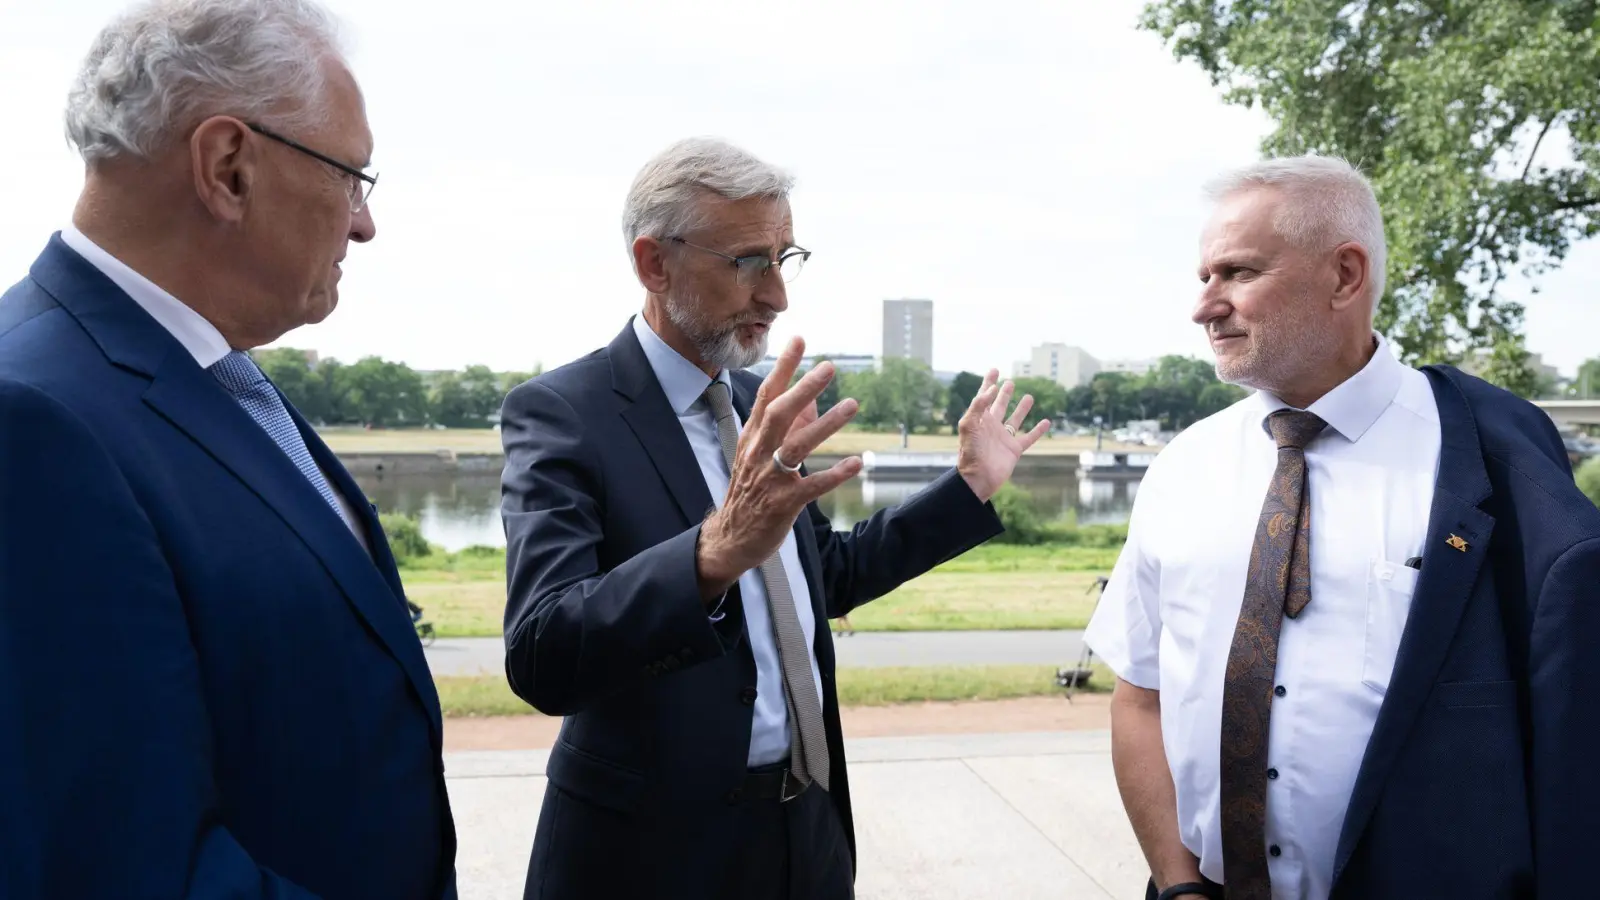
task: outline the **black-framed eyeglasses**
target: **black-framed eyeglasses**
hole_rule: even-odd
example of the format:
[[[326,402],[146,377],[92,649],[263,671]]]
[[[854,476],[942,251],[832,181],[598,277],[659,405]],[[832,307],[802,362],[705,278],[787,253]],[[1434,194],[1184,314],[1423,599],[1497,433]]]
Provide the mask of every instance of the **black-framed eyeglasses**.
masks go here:
[[[763,254],[737,257],[706,247],[695,244],[675,235],[672,241],[728,260],[736,270],[736,281],[744,287],[755,287],[769,270],[776,265],[785,284],[797,278],[812,252],[798,246],[787,250],[775,260]]]
[[[336,169],[351,178],[349,192],[352,213],[358,212],[364,207],[377,180],[377,172],[369,174],[335,159],[257,124],[246,122],[245,124],[253,131],[312,157]]]

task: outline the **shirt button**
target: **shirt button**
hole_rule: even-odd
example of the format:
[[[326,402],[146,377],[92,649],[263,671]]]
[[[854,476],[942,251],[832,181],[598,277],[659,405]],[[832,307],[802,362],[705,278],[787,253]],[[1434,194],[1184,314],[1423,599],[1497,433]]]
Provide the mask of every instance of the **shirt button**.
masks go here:
[[[747,687],[740,692],[740,699],[743,704],[748,705],[753,705],[757,698],[758,694],[757,689],[752,687]]]
[[[1275,687],[1274,692],[1275,696],[1281,697],[1285,696],[1287,692],[1285,687],[1281,685]]]
[[[1268,779],[1276,780],[1279,776],[1278,770],[1275,768],[1269,768],[1267,772]]]
[[[1281,856],[1282,851],[1278,845],[1274,844],[1269,847],[1270,856],[1277,857]]]

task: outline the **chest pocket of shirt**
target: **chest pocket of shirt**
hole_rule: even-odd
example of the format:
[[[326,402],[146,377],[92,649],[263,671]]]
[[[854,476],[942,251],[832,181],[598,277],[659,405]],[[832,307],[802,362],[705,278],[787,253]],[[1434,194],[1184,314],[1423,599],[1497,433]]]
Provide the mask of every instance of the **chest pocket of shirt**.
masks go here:
[[[1399,563],[1373,558],[1368,569],[1367,586],[1367,614],[1362,679],[1367,687],[1381,695],[1386,693],[1419,575],[1418,571]]]

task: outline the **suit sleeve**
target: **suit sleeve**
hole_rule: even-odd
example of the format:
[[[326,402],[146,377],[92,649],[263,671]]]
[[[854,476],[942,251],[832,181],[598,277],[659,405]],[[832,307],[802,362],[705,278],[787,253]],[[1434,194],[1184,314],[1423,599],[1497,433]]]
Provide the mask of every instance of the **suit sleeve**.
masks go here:
[[[725,598],[714,622],[701,598],[695,558],[700,526],[695,526],[602,572],[599,552],[604,536],[599,450],[586,439],[582,420],[564,398],[535,381],[513,391],[502,408],[502,433],[506,456],[501,508],[507,536],[506,672],[512,690],[537,709],[549,715],[570,715],[615,692],[722,655],[742,635],[742,607],[733,595]]]
[[[1582,896],[1593,892],[1592,837],[1600,832],[1600,767],[1594,766],[1593,751],[1600,742],[1600,704],[1595,703],[1589,688],[1600,681],[1600,536],[1577,544],[1559,558],[1546,577],[1538,599],[1531,632],[1529,689],[1532,739],[1533,826],[1537,888],[1540,896]]]
[[[208,717],[185,612],[156,533],[116,464],[90,430],[66,408],[36,389],[0,379],[0,798],[0,841],[6,863],[0,867],[0,897],[216,897],[309,900],[312,895],[258,865],[222,823],[223,812],[214,788]]]
[[[820,554],[827,617],[837,618],[1005,531],[992,504],[981,500],[953,469],[898,506],[882,509],[847,534],[837,532],[815,502],[806,508]]]

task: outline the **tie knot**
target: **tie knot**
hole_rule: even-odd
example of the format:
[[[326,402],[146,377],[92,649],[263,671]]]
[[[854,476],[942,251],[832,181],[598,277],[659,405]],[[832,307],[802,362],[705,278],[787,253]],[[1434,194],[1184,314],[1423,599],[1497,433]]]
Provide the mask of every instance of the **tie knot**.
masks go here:
[[[1313,412],[1294,410],[1279,410],[1268,416],[1267,425],[1279,449],[1292,449],[1301,450],[1324,429],[1326,423]]]
[[[210,371],[232,394],[246,393],[267,382],[266,377],[245,351],[233,351],[211,366]]]
[[[733,412],[730,389],[721,379],[712,381],[703,394],[715,418],[719,420],[731,417]]]

